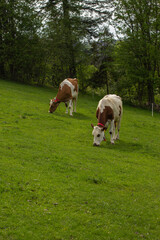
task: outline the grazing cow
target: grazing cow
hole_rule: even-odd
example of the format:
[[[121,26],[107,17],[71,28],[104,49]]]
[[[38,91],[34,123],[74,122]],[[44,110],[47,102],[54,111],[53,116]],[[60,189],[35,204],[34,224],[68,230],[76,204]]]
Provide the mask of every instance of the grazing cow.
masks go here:
[[[76,78],[72,79],[73,78],[68,78],[61,82],[59,89],[56,97],[55,98],[50,100],[50,105],[49,112],[52,113],[53,113],[61,102],[64,102],[66,107],[66,113],[68,113],[68,103],[66,102],[69,102],[70,115],[72,116],[73,110],[73,100],[75,101],[74,108],[74,112],[76,112],[76,104],[78,96],[78,80]]]
[[[91,125],[93,129],[92,135],[94,136],[94,140],[93,145],[95,146],[99,146],[102,140],[105,140],[105,136],[104,131],[105,130],[107,129],[109,124],[110,124],[110,128],[109,132],[111,136],[111,138],[110,140],[112,144],[114,144],[114,140],[119,139],[119,133],[121,120],[123,108],[122,105],[122,101],[120,97],[114,94],[110,94],[105,96],[99,101],[97,108],[96,115],[98,122],[97,126],[94,126],[92,123]],[[115,130],[117,126],[117,134],[115,137]]]

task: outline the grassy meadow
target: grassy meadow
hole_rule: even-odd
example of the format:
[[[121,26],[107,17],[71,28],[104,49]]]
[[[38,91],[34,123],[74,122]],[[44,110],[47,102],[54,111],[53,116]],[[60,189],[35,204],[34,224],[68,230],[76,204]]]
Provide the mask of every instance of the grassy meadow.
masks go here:
[[[120,134],[120,140],[114,145],[110,144],[108,131],[106,134],[107,141],[101,143],[101,147],[92,147],[93,141],[91,123],[97,124],[95,114],[97,105],[100,98],[79,94],[77,110],[73,117],[65,114],[65,106],[62,102],[54,114],[48,114],[49,100],[56,95],[56,89],[36,87],[0,80],[0,240],[137,240],[141,239],[154,240],[160,240],[160,114],[155,112],[153,118],[150,111],[139,109],[124,105],[124,110]]]

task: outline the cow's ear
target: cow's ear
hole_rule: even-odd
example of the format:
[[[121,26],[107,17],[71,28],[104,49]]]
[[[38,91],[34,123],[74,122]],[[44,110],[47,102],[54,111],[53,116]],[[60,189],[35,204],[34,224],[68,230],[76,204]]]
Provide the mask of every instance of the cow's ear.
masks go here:
[[[95,125],[91,124],[91,127],[94,128],[94,126]]]
[[[106,129],[108,128],[104,127],[100,130],[103,131],[108,130]]]

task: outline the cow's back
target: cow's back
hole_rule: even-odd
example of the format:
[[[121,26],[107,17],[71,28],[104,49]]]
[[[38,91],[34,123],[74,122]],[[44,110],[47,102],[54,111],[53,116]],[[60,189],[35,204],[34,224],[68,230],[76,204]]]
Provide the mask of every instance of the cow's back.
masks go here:
[[[120,97],[114,94],[110,94],[105,96],[99,101],[98,108],[99,108],[101,113],[102,113],[106,106],[111,108],[113,111],[114,115],[114,119],[117,121],[122,115],[123,108],[122,105],[122,101]]]
[[[74,87],[75,91],[79,92],[78,91],[78,79],[77,78],[71,79],[73,78],[67,78],[67,79]]]
[[[59,87],[59,90],[57,95],[57,99],[59,96],[59,98],[65,100],[63,101],[68,101],[69,99],[77,97],[78,93],[78,81],[75,77],[75,79],[68,78],[64,80],[63,79],[63,83],[62,81]]]

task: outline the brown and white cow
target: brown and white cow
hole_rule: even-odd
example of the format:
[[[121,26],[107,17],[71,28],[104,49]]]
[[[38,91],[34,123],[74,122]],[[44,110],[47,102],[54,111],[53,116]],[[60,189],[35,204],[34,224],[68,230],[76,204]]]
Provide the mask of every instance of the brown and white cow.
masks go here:
[[[110,129],[109,131],[111,138],[110,140],[112,144],[114,144],[114,140],[119,139],[119,134],[121,119],[123,110],[122,101],[120,97],[114,94],[110,94],[105,96],[99,101],[97,108],[96,115],[98,122],[97,126],[94,126],[92,123],[91,126],[93,127],[93,131],[92,134],[94,137],[93,145],[95,146],[99,146],[102,141],[105,140],[105,136],[104,132],[108,127],[110,123]],[[115,132],[117,126],[117,134],[115,137]]]
[[[49,112],[52,113],[57,109],[58,105],[62,102],[64,102],[66,107],[66,113],[68,113],[68,101],[69,103],[70,114],[72,117],[73,109],[73,100],[74,102],[74,112],[76,112],[76,106],[78,95],[78,80],[76,78],[72,79],[73,78],[68,78],[66,79],[60,83],[58,92],[56,97],[55,98],[50,100],[50,105]]]

